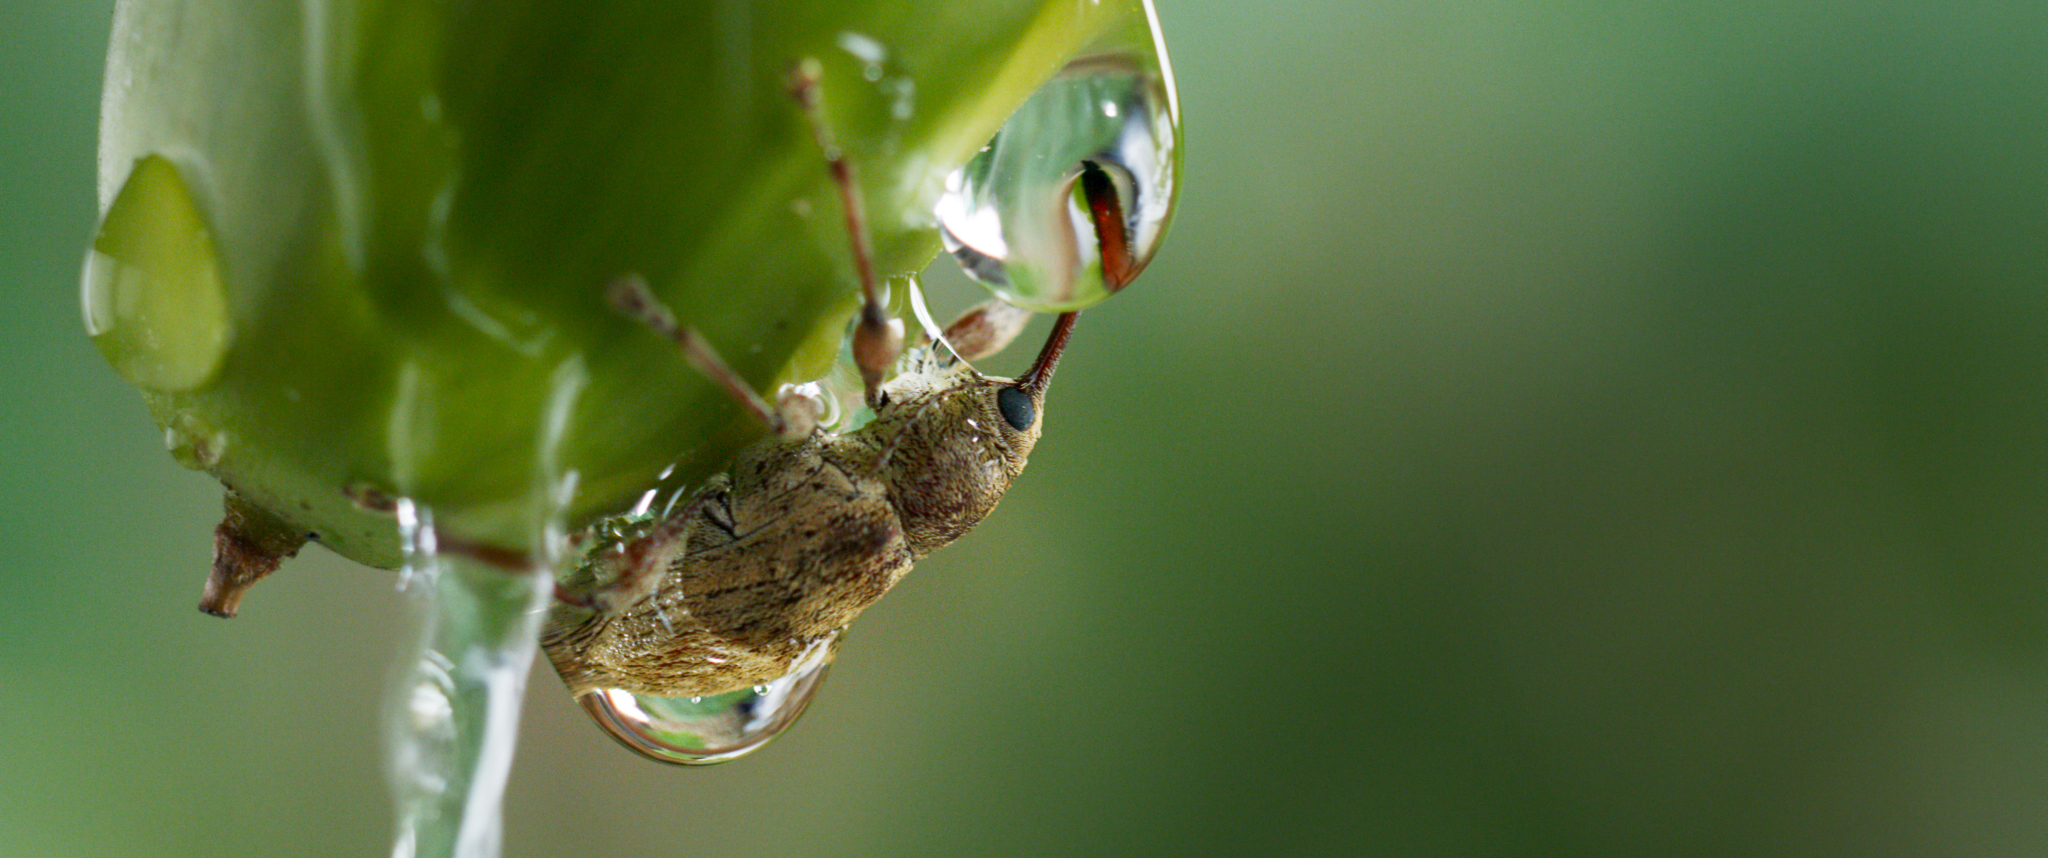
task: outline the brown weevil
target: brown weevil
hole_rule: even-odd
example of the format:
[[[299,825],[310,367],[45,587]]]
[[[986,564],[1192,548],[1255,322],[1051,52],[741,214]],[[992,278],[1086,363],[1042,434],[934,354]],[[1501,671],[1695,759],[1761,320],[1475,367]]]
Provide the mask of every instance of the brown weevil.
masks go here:
[[[848,624],[906,574],[915,561],[960,537],[988,515],[1024,467],[1040,434],[1046,392],[1078,314],[1061,313],[1032,365],[1016,380],[983,376],[968,363],[999,351],[1022,330],[1031,313],[994,300],[970,309],[931,343],[905,355],[900,323],[890,318],[875,274],[852,164],[830,140],[818,110],[816,66],[807,63],[793,76],[791,90],[809,120],[839,196],[863,301],[850,340],[871,420],[845,433],[821,427],[817,400],[788,392],[771,404],[725,363],[703,337],[675,319],[637,275],[619,276],[606,294],[616,309],[679,346],[683,357],[771,430],[669,512],[604,520],[583,534],[581,565],[557,586],[540,642],[568,689],[611,736],[646,757],[675,764],[720,762],[757,748],[790,724],[806,705]],[[231,617],[242,594],[306,539],[265,516],[246,513],[231,494],[202,610]],[[1125,212],[1114,182],[1085,161],[1072,180],[1083,219],[1094,229],[1102,280],[1114,292],[1137,274]],[[437,535],[438,549],[521,573],[535,566],[524,554]],[[360,505],[389,512],[398,499],[358,485],[348,490]]]
[[[1016,380],[985,377],[963,364],[937,371],[905,373],[874,389],[875,418],[853,432],[835,433],[754,402],[776,432],[742,451],[726,472],[713,477],[674,513],[592,549],[548,618],[541,644],[571,691],[626,745],[647,753],[647,738],[603,708],[624,702],[619,693],[660,698],[704,698],[769,686],[812,662],[829,660],[840,631],[906,574],[914,562],[979,524],[1022,470],[1040,432],[1044,394],[1075,317],[1065,313],[1029,371]],[[624,303],[646,307],[644,292],[622,285]]]
[[[900,329],[885,311],[868,249],[852,165],[831,143],[817,114],[815,79],[799,74],[791,88],[812,122],[842,203],[863,299],[851,349],[873,419],[844,434],[819,427],[813,402],[790,395],[771,405],[723,363],[702,336],[677,323],[637,277],[620,278],[609,292],[615,307],[677,343],[686,358],[771,429],[671,514],[627,525],[589,547],[583,565],[561,585],[541,643],[571,693],[620,743],[656,760],[690,763],[726,760],[765,742],[800,713],[846,626],[906,574],[915,561],[958,538],[986,517],[1024,467],[1041,431],[1045,394],[1077,316],[1061,313],[1033,364],[1017,379],[985,377],[966,362],[1001,349],[1030,315],[993,302],[969,311],[895,378],[883,380],[902,348]],[[1119,287],[1134,274],[1115,190],[1083,173],[1076,181],[1098,234],[1103,275]]]

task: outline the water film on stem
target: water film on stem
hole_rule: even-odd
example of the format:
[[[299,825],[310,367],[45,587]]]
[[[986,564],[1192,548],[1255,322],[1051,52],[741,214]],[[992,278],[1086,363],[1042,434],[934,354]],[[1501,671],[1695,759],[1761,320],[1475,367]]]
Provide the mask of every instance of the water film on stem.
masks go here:
[[[387,760],[398,816],[393,858],[424,856],[493,858],[499,854],[502,795],[512,762],[524,684],[535,654],[538,629],[551,589],[553,571],[544,564],[520,574],[461,553],[439,551],[431,510],[400,498],[395,509],[407,552],[402,581],[418,633],[391,690],[386,712]]]
[[[503,795],[513,760],[525,682],[538,649],[538,636],[567,540],[563,518],[576,490],[578,473],[559,466],[571,409],[588,382],[583,361],[574,355],[555,366],[537,437],[531,549],[524,555],[449,544],[436,529],[433,509],[404,497],[391,502],[405,557],[399,585],[409,596],[417,633],[388,695],[386,717],[387,764],[397,806],[393,858],[494,858],[499,854]],[[418,466],[409,438],[433,428],[408,407],[394,433],[393,459],[404,481]],[[411,399],[432,396],[432,384],[405,385]]]

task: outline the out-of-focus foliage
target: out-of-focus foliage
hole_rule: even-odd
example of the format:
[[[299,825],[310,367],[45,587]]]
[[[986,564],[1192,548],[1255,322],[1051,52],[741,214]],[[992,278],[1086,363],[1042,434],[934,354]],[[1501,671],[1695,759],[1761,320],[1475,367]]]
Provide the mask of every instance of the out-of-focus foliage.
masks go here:
[[[635,760],[596,734],[549,682],[535,682],[509,801],[508,855],[717,853],[952,855],[2037,855],[2048,849],[2048,589],[2042,585],[2048,476],[2048,224],[2046,11],[2020,3],[1695,5],[1646,10],[1580,3],[1392,6],[1164,2],[1193,147],[1174,236],[1138,284],[1081,320],[1031,471],[974,537],[933,558],[866,617],[807,720],[758,756],[710,771],[676,771]],[[165,467],[144,412],[77,332],[73,271],[91,223],[91,144],[105,5],[44,2],[15,12],[0,144],[12,359],[0,371],[28,399],[5,415],[10,509],[0,703],[12,714],[0,764],[0,848],[9,855],[363,855],[383,850],[387,824],[372,723],[395,607],[388,576],[314,559],[266,584],[231,627],[191,612],[218,498],[204,479]]]

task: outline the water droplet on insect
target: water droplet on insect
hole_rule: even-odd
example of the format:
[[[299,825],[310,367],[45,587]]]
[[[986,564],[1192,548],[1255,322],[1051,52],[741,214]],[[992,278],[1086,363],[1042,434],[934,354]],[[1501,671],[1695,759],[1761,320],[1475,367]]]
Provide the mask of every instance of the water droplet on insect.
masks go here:
[[[177,166],[163,156],[151,155],[138,159],[103,217],[84,265],[81,294],[86,328],[106,359],[128,382],[152,390],[173,392],[199,389],[216,375],[228,346],[231,330],[214,237]]]
[[[721,694],[698,697],[665,697],[635,693],[620,689],[600,689],[583,694],[578,700],[609,735],[630,749],[658,761],[700,766],[727,761],[754,751],[788,728],[808,705],[826,674],[837,638],[836,634],[817,641],[793,662],[789,673],[768,683]]]
[[[1150,44],[1087,55],[1069,64],[1017,109],[993,140],[962,168],[950,175],[935,211],[946,247],[966,271],[1005,301],[1034,311],[1051,312],[1079,309],[1103,300],[1124,284],[1104,279],[1093,220],[1081,189],[1083,181],[1107,181],[1121,205],[1134,274],[1148,262],[1163,240],[1178,187],[1180,126],[1170,67],[1154,26],[1144,36]]]

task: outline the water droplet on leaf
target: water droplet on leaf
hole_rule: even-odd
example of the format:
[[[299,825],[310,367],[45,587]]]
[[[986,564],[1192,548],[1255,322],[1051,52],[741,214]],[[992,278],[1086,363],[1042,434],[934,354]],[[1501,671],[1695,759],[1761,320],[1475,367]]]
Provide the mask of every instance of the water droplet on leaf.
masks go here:
[[[82,298],[86,329],[111,365],[130,383],[152,390],[172,392],[196,389],[212,379],[226,354],[230,333],[226,301],[213,236],[177,166],[163,156],[151,155],[139,159],[104,215],[83,269]]]
[[[700,697],[666,697],[636,693],[620,689],[599,689],[582,694],[578,700],[607,733],[631,750],[658,761],[699,766],[728,761],[756,750],[792,725],[811,701],[827,670],[837,641],[837,634],[817,641],[792,663],[790,673],[767,683],[720,694]]]
[[[1120,205],[1133,275],[1148,262],[1162,241],[1177,191],[1179,123],[1169,68],[1155,41],[1149,50],[1086,56],[1068,65],[1015,112],[994,139],[964,167],[950,175],[935,211],[946,247],[967,272],[1005,301],[1034,311],[1055,312],[1085,308],[1111,295],[1129,278],[1104,278],[1096,230],[1083,187],[1106,183]]]
[[[176,416],[164,431],[165,446],[175,460],[189,469],[206,470],[218,464],[228,445],[227,433],[217,430],[192,413],[181,413]]]

